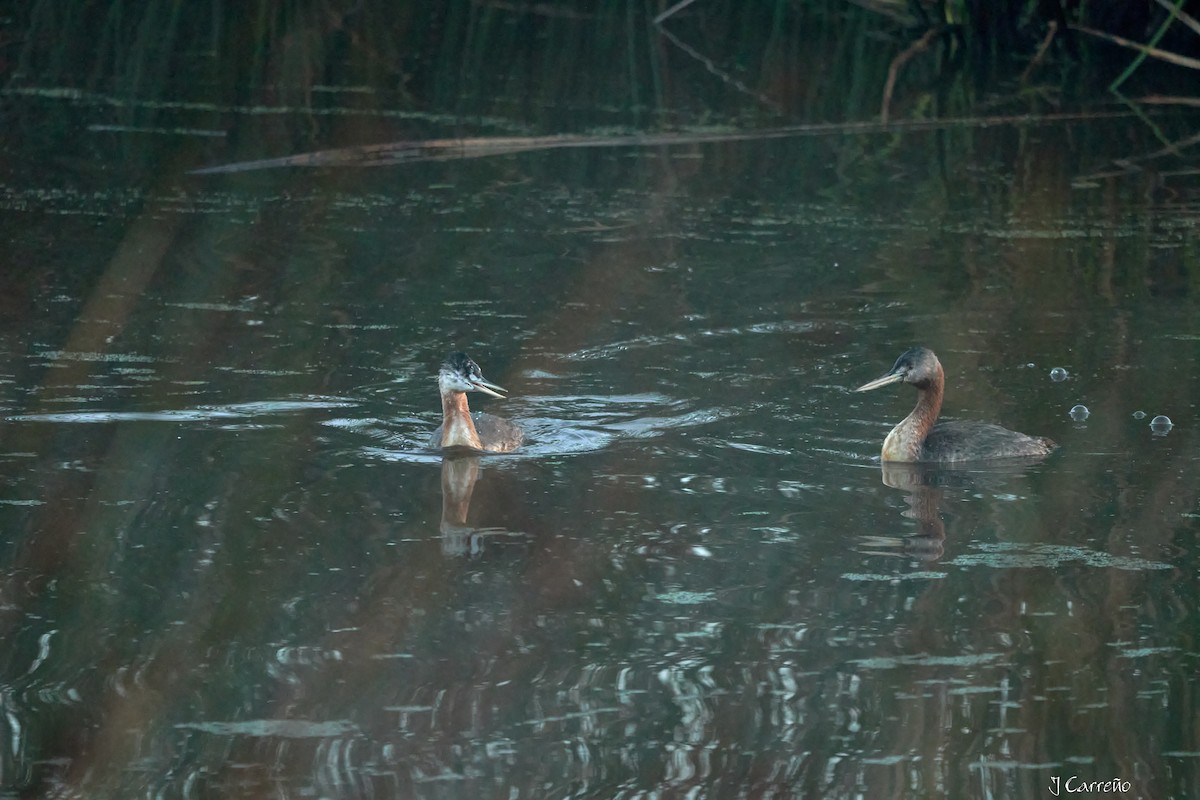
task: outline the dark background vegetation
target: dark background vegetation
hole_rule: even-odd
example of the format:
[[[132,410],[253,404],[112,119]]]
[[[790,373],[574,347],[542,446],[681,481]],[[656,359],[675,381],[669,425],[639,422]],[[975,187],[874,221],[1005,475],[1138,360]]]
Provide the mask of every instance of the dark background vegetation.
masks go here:
[[[1042,110],[1096,97],[1139,53],[1096,36],[1095,31],[1155,47],[1185,59],[1200,53],[1200,33],[1172,14],[1167,0],[927,2],[896,0],[798,0],[745,3],[728,0],[699,0],[690,3],[596,2],[537,3],[506,0],[453,0],[439,3],[343,2],[192,3],[152,0],[140,3],[33,2],[4,4],[0,72],[9,90],[37,87],[82,92],[94,102],[151,115],[167,110],[203,110],[204,104],[307,109],[317,114],[314,124],[354,111],[424,111],[474,131],[557,133],[610,125],[649,129],[716,122],[761,125],[787,120],[842,122],[870,119],[878,115],[890,66],[898,69],[894,116],[968,111],[973,104],[1022,99],[1024,109]],[[1162,91],[1189,86],[1196,72],[1150,57],[1133,74],[1142,79],[1131,86]],[[1178,10],[1196,12],[1196,2],[1184,2]]]

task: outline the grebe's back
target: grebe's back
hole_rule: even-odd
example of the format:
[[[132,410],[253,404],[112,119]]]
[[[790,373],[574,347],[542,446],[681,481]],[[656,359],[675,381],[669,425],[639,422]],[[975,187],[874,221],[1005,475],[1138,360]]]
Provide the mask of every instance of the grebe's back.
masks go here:
[[[1056,446],[1053,441],[1045,437],[1031,436],[990,423],[963,420],[941,421],[931,429],[922,446],[920,461],[933,462],[973,461],[1048,455]]]

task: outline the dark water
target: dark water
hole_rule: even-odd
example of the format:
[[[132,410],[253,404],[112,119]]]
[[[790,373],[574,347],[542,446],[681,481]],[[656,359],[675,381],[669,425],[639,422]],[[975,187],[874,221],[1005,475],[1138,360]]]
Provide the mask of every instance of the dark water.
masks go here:
[[[200,178],[186,170],[242,157],[286,154],[303,112],[276,122],[230,101],[219,116],[243,148],[198,135],[214,123],[168,108],[155,125],[120,131],[88,98],[11,90],[2,176],[5,293],[0,298],[0,786],[9,797],[1046,797],[1053,779],[1127,781],[1114,797],[1195,797],[1200,791],[1198,595],[1200,276],[1194,153],[1127,170],[1121,158],[1162,147],[1140,119],[880,136],[831,136],[686,147],[553,152],[365,170],[287,170]],[[853,395],[914,342],[936,349],[948,371],[947,415],[996,421],[1061,443],[1045,462],[947,470],[880,469],[879,443],[914,400],[908,388]],[[447,350],[465,349],[512,397],[472,404],[522,423],[531,442],[516,454],[444,461],[422,445],[440,420],[434,374]],[[366,142],[404,138],[374,119],[355,130]]]

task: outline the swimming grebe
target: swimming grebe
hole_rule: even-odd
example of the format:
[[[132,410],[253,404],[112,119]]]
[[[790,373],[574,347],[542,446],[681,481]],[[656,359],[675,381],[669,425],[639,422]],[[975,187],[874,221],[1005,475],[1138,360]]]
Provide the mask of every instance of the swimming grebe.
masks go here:
[[[523,430],[506,419],[484,413],[471,414],[465,392],[478,391],[503,399],[505,389],[484,379],[477,364],[463,352],[454,352],[447,356],[439,370],[438,381],[443,411],[443,423],[432,434],[430,446],[434,448],[463,447],[481,451],[506,452],[516,449],[523,442]]]
[[[935,424],[942,405],[945,379],[942,366],[934,353],[925,347],[915,347],[902,354],[888,373],[859,387],[855,391],[862,392],[899,382],[911,384],[918,389],[918,399],[914,410],[887,435],[882,448],[882,460],[896,462],[943,462],[1043,456],[1057,447],[1050,439],[1025,435],[993,424],[969,421],[947,421]]]

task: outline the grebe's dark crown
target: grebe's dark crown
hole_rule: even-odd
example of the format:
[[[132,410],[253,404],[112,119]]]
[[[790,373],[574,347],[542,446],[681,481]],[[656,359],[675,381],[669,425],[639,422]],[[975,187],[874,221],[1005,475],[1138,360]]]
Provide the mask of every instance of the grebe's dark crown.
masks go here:
[[[896,361],[891,371],[894,372],[911,371],[927,360],[936,358],[931,350],[922,346],[915,346],[910,348],[900,355]]]
[[[441,365],[441,369],[472,377],[481,377],[481,371],[478,365],[468,356],[464,352],[458,351],[449,353]]]

